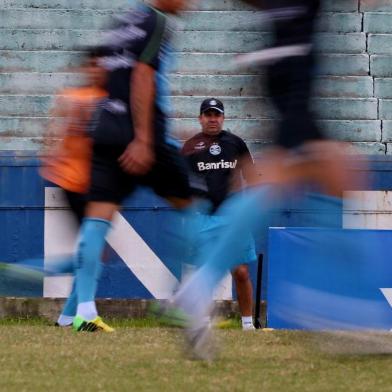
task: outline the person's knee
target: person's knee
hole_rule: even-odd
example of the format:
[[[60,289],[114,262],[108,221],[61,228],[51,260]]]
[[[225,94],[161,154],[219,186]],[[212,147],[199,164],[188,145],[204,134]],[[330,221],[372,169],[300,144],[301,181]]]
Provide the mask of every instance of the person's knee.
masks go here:
[[[98,202],[92,201],[87,204],[85,211],[85,215],[87,218],[103,220],[108,221],[112,221],[115,214],[119,209],[119,205],[114,202]]]
[[[249,279],[249,271],[247,266],[245,265],[239,265],[233,272],[233,276],[236,281],[236,282],[240,283],[247,282]]]

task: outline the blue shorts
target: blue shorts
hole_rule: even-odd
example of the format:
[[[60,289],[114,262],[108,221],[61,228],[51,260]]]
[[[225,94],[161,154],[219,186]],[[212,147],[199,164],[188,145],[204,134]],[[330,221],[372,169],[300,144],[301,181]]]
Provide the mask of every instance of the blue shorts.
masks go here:
[[[200,234],[196,244],[197,251],[205,255],[205,250],[212,249],[214,245],[220,236],[221,233],[229,223],[226,217],[222,215],[211,215],[201,214],[200,219]],[[246,240],[242,244],[240,252],[238,252],[238,259],[234,261],[237,265],[251,263],[257,260],[255,244],[252,234],[250,232],[245,235]],[[201,260],[200,265],[204,262]]]

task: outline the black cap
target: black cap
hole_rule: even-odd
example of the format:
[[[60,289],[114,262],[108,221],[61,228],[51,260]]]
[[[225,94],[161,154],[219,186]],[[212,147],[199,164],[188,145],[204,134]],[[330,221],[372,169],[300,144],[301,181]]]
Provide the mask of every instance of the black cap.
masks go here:
[[[214,98],[209,98],[205,100],[204,100],[201,105],[200,108],[200,115],[208,110],[215,110],[223,114],[224,114],[224,107],[223,103],[219,100]]]

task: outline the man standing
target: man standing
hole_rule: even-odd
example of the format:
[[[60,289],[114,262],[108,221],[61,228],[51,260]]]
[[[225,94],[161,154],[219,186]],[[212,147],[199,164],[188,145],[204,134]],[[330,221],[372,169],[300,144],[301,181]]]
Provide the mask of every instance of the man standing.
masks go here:
[[[85,216],[80,230],[77,254],[75,285],[77,297],[77,312],[73,322],[73,328],[77,331],[92,331],[99,330],[110,332],[114,329],[106,325],[98,315],[94,300],[101,268],[100,261],[110,223],[126,197],[130,195],[138,185],[148,186],[186,214],[186,208],[190,203],[190,191],[185,161],[180,152],[170,141],[166,132],[167,124],[167,107],[165,98],[168,94],[165,74],[170,54],[170,34],[168,15],[177,13],[186,7],[191,2],[184,0],[151,0],[151,5],[140,5],[137,9],[123,14],[118,25],[106,34],[103,45],[108,54],[100,63],[108,72],[107,80],[108,98],[102,105],[100,112],[95,116],[96,124],[92,126],[94,143],[92,160],[91,181]]]
[[[216,212],[221,204],[229,195],[232,189],[240,190],[242,186],[242,179],[246,181],[249,167],[253,162],[251,155],[244,141],[238,136],[223,130],[224,120],[224,105],[220,100],[213,98],[204,100],[201,104],[199,120],[202,131],[185,142],[182,150],[188,161],[193,175],[202,179],[196,183],[203,183],[207,186],[202,196],[207,198],[212,204],[213,210],[206,219],[201,229],[202,241],[210,243],[214,242],[214,232],[225,223],[224,217]],[[241,257],[238,261],[238,266],[232,272],[235,281],[239,306],[242,318],[242,330],[253,330],[252,311],[252,284],[249,277],[249,273],[247,264],[256,260],[255,248],[253,239],[249,233],[249,241],[243,244]],[[202,193],[198,188],[196,193]]]

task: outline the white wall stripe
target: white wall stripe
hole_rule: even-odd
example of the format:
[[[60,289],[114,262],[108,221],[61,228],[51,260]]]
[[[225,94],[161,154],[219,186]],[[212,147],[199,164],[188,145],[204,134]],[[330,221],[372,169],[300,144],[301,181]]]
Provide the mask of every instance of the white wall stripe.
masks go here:
[[[107,240],[109,244],[117,253],[135,275],[156,299],[165,299],[170,298],[178,284],[178,280],[147,245],[144,241],[122,215],[117,214],[114,219],[112,231],[109,234]]]
[[[392,229],[392,192],[388,191],[353,191],[349,192],[345,192],[345,198],[343,222],[343,228],[364,229],[377,229],[388,230]]]
[[[73,253],[77,236],[77,223],[71,214],[66,210],[58,209],[67,206],[66,200],[61,188],[45,187],[45,194],[44,230],[44,249],[45,265],[52,257],[60,256]],[[67,276],[59,276],[55,277],[44,277],[43,292],[44,297],[51,297],[64,298],[68,296],[72,286],[73,277]]]

